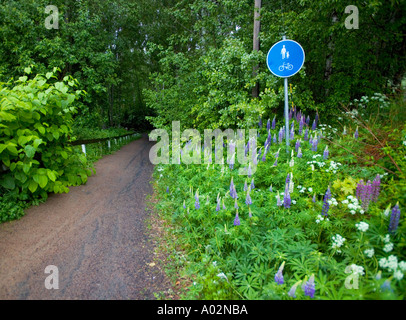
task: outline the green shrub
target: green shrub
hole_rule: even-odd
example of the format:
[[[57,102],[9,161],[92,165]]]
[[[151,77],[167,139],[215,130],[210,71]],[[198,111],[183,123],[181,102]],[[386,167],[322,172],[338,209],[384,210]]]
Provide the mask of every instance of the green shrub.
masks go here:
[[[69,146],[72,138],[72,117],[76,110],[74,103],[83,92],[74,89],[77,85],[77,81],[71,77],[65,77],[62,81],[54,80],[57,69],[55,67],[53,71],[44,75],[38,74],[32,79],[28,79],[27,75],[21,77],[16,81],[0,84],[0,162],[6,170],[1,175],[0,185],[14,194],[19,194],[23,200],[40,196],[45,198],[49,192],[61,193],[69,191],[68,187],[85,183],[91,173],[85,156]],[[31,72],[30,68],[25,69],[27,74]]]

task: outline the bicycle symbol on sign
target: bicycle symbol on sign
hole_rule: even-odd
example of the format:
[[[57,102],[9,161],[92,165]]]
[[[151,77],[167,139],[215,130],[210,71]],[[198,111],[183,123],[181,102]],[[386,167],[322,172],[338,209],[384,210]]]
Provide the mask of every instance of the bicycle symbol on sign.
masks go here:
[[[293,69],[293,65],[289,63],[282,63],[284,64],[279,66],[279,71],[283,71],[284,69],[288,70],[292,70]]]

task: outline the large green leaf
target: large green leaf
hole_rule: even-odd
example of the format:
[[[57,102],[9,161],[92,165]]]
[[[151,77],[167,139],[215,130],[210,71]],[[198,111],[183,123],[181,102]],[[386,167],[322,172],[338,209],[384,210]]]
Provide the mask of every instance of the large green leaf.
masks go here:
[[[30,145],[26,145],[24,149],[27,156],[27,157],[32,158],[33,158],[36,152],[36,148],[34,148],[34,147]]]

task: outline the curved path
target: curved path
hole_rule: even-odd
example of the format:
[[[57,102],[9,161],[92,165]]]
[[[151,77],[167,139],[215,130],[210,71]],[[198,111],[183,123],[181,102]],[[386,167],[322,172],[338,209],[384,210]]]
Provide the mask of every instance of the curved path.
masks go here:
[[[150,183],[153,167],[149,160],[149,150],[152,145],[146,136],[123,147],[113,155],[105,156],[96,163],[97,174],[89,178],[86,185],[71,188],[70,193],[51,195],[46,202],[38,206],[30,208],[21,220],[0,224],[0,299],[154,299],[153,293],[160,291],[168,284],[162,272],[153,263],[153,245],[149,240],[145,223],[146,216],[145,203],[146,195],[153,193]],[[45,269],[49,264],[58,267],[59,289],[46,289],[45,280],[51,273],[45,274]]]

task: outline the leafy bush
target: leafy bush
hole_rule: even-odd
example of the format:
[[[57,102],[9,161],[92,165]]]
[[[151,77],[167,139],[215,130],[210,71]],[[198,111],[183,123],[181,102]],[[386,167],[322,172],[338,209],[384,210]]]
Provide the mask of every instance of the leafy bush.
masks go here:
[[[15,194],[19,194],[24,200],[40,195],[45,198],[48,192],[62,193],[69,191],[68,187],[85,183],[91,172],[85,156],[72,148],[70,144],[72,137],[72,117],[76,110],[74,104],[75,100],[83,93],[79,90],[73,91],[78,81],[68,76],[61,81],[57,81],[55,74],[57,70],[56,68],[45,75],[38,74],[32,79],[28,79],[28,75],[20,77],[17,81],[0,84],[0,157],[1,163],[6,170],[2,173],[0,185]],[[26,73],[30,75],[30,68],[26,68]]]

